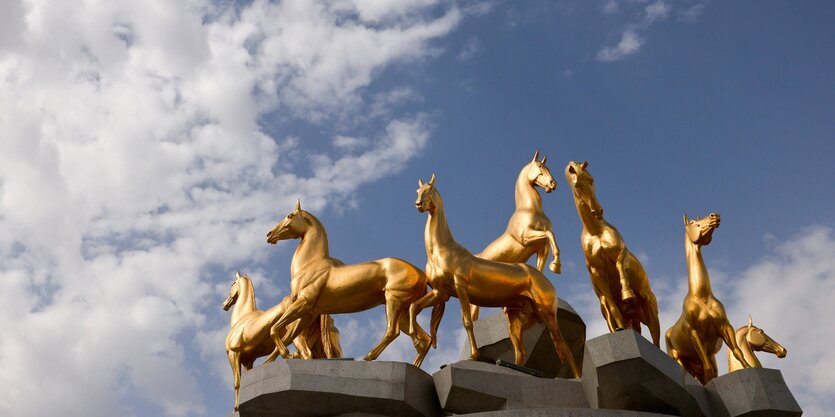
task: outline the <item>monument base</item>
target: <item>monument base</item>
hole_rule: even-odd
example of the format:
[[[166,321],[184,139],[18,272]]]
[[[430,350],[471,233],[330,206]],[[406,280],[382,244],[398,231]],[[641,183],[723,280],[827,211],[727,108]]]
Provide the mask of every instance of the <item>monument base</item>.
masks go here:
[[[432,377],[421,369],[405,363],[377,361],[369,362],[287,359],[258,366],[242,375],[239,411],[240,417],[315,416],[335,416],[344,414],[390,416],[412,416],[416,417],[437,416],[441,414]]]

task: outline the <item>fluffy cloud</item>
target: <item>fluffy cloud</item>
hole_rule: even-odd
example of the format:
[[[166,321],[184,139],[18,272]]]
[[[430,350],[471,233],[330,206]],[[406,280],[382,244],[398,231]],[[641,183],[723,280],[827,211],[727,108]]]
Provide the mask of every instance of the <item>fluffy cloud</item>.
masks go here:
[[[665,20],[670,14],[674,6],[661,0],[657,0],[643,7],[644,1],[634,1],[626,3],[627,6],[642,6],[641,18],[638,22],[631,23],[621,30],[615,43],[601,47],[596,56],[597,61],[607,63],[617,61],[634,54],[638,52],[647,40],[646,33],[651,25],[659,21]],[[681,20],[693,23],[698,17],[704,8],[704,4],[696,4],[679,10],[678,15]],[[613,14],[619,11],[618,3],[609,0],[602,8],[604,14]]]
[[[211,283],[244,260],[251,263],[265,260],[264,243],[256,239],[272,224],[275,208],[289,208],[296,196],[304,196],[306,208],[319,209],[336,200],[347,198],[363,184],[398,171],[427,145],[431,123],[424,114],[386,115],[383,131],[357,131],[366,145],[351,155],[311,154],[301,138],[288,138],[264,129],[258,121],[265,117],[306,121],[327,132],[329,120],[362,119],[358,112],[366,107],[365,90],[381,70],[399,62],[415,62],[438,54],[432,42],[454,29],[461,15],[453,5],[438,12],[431,2],[257,1],[241,7],[201,2],[109,2],[105,4],[11,1],[0,20],[0,209],[0,281],[12,294],[0,307],[0,324],[11,337],[0,338],[0,383],[7,388],[0,396],[0,413],[7,415],[133,415],[139,402],[147,401],[170,415],[201,414],[203,408],[195,361],[185,359],[191,349],[206,355],[203,342],[217,339],[216,331],[200,331],[209,299],[222,290]],[[313,161],[312,174],[303,178],[294,172],[293,163]],[[197,332],[196,345],[184,335]]]

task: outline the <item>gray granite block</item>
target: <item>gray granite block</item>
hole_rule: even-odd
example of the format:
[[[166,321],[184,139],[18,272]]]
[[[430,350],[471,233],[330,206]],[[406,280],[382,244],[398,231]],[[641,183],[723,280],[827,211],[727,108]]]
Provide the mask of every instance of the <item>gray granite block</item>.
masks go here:
[[[508,409],[523,409],[547,407],[566,407],[579,408],[588,407],[581,382],[576,380],[545,378],[538,378],[522,372],[492,364],[467,360],[451,364],[434,374],[433,377],[442,409],[451,413],[459,414]]]
[[[630,410],[585,409],[579,408],[540,408],[542,409],[508,410],[468,414],[467,417],[671,417],[666,414],[662,414]]]
[[[479,360],[494,363],[498,359],[510,362],[515,362],[515,355],[509,337],[505,315],[501,312],[475,320],[473,330],[479,349]],[[550,334],[542,323],[536,323],[523,334],[523,342],[527,352],[525,360],[521,365],[541,371],[547,377],[571,378],[570,369],[562,365],[553,346]],[[574,357],[577,366],[582,369],[586,329],[584,322],[569,303],[559,298],[557,318],[560,330]],[[470,358],[468,343],[458,358],[462,360]]]
[[[781,372],[775,369],[759,368],[747,368],[728,373],[713,379],[706,386],[716,417],[798,417],[802,416],[802,410],[787,386]]]
[[[586,342],[582,381],[587,399],[591,408],[644,411],[690,417],[711,416],[707,393],[703,386],[666,354],[640,335],[631,330],[624,330],[597,337]]]
[[[332,416],[344,414],[395,416],[437,416],[441,415],[432,377],[413,365],[400,362],[373,361],[367,362],[288,359],[258,366],[242,375],[239,412],[240,417],[316,416]]]

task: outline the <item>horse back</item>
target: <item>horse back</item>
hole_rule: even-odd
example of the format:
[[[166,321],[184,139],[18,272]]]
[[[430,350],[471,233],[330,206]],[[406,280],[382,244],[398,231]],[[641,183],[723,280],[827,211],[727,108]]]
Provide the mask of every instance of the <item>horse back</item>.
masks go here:
[[[471,302],[477,305],[496,307],[506,305],[510,298],[530,298],[532,282],[535,274],[540,273],[532,267],[523,263],[509,263],[497,262],[474,257],[469,272],[468,292]]]

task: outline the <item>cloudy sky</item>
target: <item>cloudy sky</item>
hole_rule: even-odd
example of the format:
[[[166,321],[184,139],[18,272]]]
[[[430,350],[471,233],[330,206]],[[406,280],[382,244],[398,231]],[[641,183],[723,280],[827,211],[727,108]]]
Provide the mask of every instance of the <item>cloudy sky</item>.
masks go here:
[[[543,199],[562,252],[563,274],[548,274],[562,296],[582,314],[592,337],[605,332],[579,247],[580,224],[562,174],[568,160],[588,160],[605,213],[643,263],[661,306],[662,331],[677,319],[686,287],[681,216],[720,212],[724,221],[704,253],[717,296],[724,301],[734,325],[744,325],[747,314],[790,352],[785,360],[761,354],[765,366],[780,368],[808,417],[824,416],[835,409],[835,326],[835,196],[833,192],[835,133],[835,6],[832,2],[602,1],[333,0],[329,1],[85,1],[0,0],[0,281],[3,288],[0,315],[0,414],[12,416],[220,416],[232,409],[231,373],[222,348],[230,316],[219,308],[237,268],[253,276],[261,308],[277,303],[289,290],[289,263],[296,241],[267,245],[264,234],[291,209],[297,198],[328,227],[333,255],[351,263],[394,255],[424,266],[423,227],[426,217],[413,209],[417,179],[436,173],[455,238],[476,252],[501,233],[513,208],[513,186],[517,173],[538,148],[546,153],[559,187]],[[379,309],[336,318],[347,354],[361,358],[382,332],[384,311]],[[443,323],[439,349],[431,352],[423,368],[430,372],[457,357],[462,344],[460,315],[453,299]],[[382,357],[412,361],[411,342],[401,336]]]

